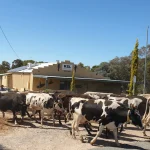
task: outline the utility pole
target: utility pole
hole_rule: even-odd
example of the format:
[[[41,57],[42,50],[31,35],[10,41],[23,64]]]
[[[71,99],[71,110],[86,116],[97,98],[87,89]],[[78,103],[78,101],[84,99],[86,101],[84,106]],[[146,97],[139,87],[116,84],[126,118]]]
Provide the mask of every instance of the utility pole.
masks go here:
[[[148,33],[149,25],[147,28],[147,37],[146,44],[145,57],[145,62],[144,75],[144,83],[143,94],[147,93],[146,92],[146,77],[147,63],[147,56],[148,42]]]

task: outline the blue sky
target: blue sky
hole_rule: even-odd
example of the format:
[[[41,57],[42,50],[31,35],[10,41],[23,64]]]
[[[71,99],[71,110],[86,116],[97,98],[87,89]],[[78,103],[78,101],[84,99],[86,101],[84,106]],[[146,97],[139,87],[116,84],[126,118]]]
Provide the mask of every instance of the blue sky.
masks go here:
[[[148,0],[76,0],[0,0],[0,24],[11,44],[21,59],[31,59],[39,61],[54,62],[57,60],[63,61],[64,60],[70,60],[76,63],[82,62],[83,63],[90,66],[97,65],[104,61],[108,61],[117,56],[128,56],[133,49],[137,37],[139,40],[140,47],[146,44],[146,30],[148,25],[150,25],[150,1]],[[11,62],[17,57],[9,46],[0,30],[0,62],[4,60]]]

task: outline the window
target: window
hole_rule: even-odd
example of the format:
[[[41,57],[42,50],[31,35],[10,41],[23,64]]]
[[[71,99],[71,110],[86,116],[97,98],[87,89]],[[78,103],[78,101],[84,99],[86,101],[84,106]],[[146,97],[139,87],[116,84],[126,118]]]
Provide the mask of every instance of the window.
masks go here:
[[[70,90],[70,81],[60,81],[60,90]]]

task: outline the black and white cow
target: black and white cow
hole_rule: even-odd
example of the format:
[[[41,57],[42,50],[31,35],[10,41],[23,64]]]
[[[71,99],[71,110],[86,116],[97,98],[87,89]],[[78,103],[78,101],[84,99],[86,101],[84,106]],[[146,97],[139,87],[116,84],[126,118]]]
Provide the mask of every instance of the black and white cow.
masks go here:
[[[79,124],[82,124],[86,122],[98,122],[99,124],[99,130],[96,135],[92,140],[90,143],[93,145],[97,139],[101,134],[104,127],[106,127],[111,130],[113,131],[115,139],[117,146],[119,146],[117,135],[117,128],[120,123],[123,123],[127,121],[127,118],[129,118],[135,126],[138,126],[143,129],[143,127],[140,114],[139,113],[136,108],[129,109],[125,107],[125,105],[115,102],[117,101],[113,101],[102,99],[92,100],[88,101],[80,99],[80,101],[73,104],[71,104],[71,110],[73,114],[72,131],[72,135],[74,139],[75,137],[75,129],[80,135],[81,140],[83,140],[83,138],[78,129]]]
[[[70,99],[72,102],[72,103],[80,101],[80,99],[89,100],[93,99],[92,97],[86,94],[59,94],[58,97],[62,99],[63,105],[64,108],[66,113],[65,112],[66,116],[65,118],[66,120],[65,122],[70,120],[72,116],[72,114],[70,110],[70,106],[73,104],[70,104]],[[87,122],[88,123],[83,124],[83,125],[87,131],[89,135],[92,135],[90,131],[93,131],[91,127],[91,124]]]
[[[0,100],[0,111],[2,111],[3,115],[4,118],[5,116],[4,112],[9,111],[7,110],[11,110],[13,113],[13,119],[15,123],[16,125],[17,123],[17,117],[16,112],[20,112],[21,114],[22,120],[23,122],[23,117],[25,116],[26,112],[30,118],[29,112],[28,114],[27,109],[26,100],[26,96],[25,94],[11,93],[6,93],[8,94],[1,95]]]
[[[143,120],[144,126],[143,135],[146,136],[146,128],[147,124],[145,122],[144,124],[145,118],[146,115],[150,113],[150,104],[149,99],[144,98],[146,97],[140,96],[135,96],[119,97],[114,97],[110,96],[109,99],[110,100],[116,101],[125,105],[130,108],[130,107],[134,107],[134,108],[138,109],[139,112],[142,117],[142,122]],[[125,124],[126,128],[127,126],[127,121]],[[122,124],[122,128],[123,130],[123,126]]]
[[[60,112],[64,112],[64,110],[61,100],[58,100],[53,94],[49,95],[51,94],[41,93],[28,93],[26,97],[27,97],[26,99],[26,103],[32,111],[33,114],[36,121],[36,116],[35,115],[36,111],[40,111],[41,113],[41,125],[43,125],[44,112],[45,114],[46,112],[49,116],[52,115],[53,121],[53,125],[55,125],[54,112],[54,110],[56,110]],[[59,123],[61,124],[61,122],[59,119]]]

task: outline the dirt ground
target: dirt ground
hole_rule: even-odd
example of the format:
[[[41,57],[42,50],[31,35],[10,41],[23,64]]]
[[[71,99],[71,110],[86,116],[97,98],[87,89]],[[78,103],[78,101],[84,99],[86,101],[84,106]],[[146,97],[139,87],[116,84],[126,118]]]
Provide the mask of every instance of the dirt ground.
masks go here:
[[[94,146],[91,146],[89,143],[92,138],[93,137],[89,136],[83,127],[80,127],[80,130],[82,134],[83,134],[85,139],[83,144],[80,142],[79,137],[78,135],[76,140],[71,138],[69,130],[70,128],[70,122],[66,124],[62,121],[63,125],[61,127],[57,121],[56,122],[55,127],[53,127],[52,122],[52,120],[46,120],[45,119],[43,128],[40,128],[40,123],[35,123],[35,121],[27,118],[25,118],[24,123],[19,123],[19,125],[15,126],[12,122],[12,114],[6,113],[6,122],[2,119],[0,119],[0,150],[4,149],[15,150],[84,150],[111,149],[117,149],[115,150],[122,149],[145,149],[150,150],[150,141],[149,137],[143,137],[142,132],[134,126],[130,125],[119,135],[119,142],[122,146],[119,148],[117,148],[112,134],[110,134],[109,139],[106,139],[104,133],[98,139]],[[150,136],[150,129],[149,128],[146,135]],[[93,132],[94,135],[97,132]],[[0,113],[0,117],[2,116]],[[86,139],[85,136],[87,137]]]

